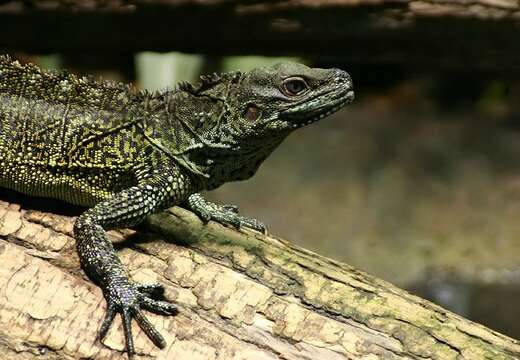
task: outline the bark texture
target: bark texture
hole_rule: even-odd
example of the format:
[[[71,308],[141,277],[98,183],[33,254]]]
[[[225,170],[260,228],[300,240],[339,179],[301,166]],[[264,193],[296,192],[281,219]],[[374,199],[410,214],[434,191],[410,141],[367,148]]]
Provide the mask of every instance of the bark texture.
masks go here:
[[[163,350],[156,349],[134,323],[137,353],[144,359],[310,359],[314,360],[357,359],[515,359],[520,357],[520,345],[517,341],[469,321],[347,265],[328,259],[279,239],[248,231],[236,231],[212,222],[204,226],[197,217],[184,209],[174,208],[168,212],[153,216],[143,228],[109,233],[116,243],[123,262],[135,280],[146,282],[158,281],[166,285],[166,298],[180,305],[180,314],[175,317],[149,316],[166,339],[169,346]],[[120,322],[116,322],[102,345],[94,339],[106,306],[101,291],[86,278],[80,269],[72,234],[73,217],[24,209],[19,204],[0,201],[0,359],[30,359],[37,355],[42,359],[70,359],[75,358],[122,359],[123,337]]]
[[[482,67],[520,69],[520,42],[517,35],[520,22],[520,3],[516,0],[439,1],[435,0],[286,0],[282,1],[220,0],[135,0],[131,1],[81,0],[24,0],[0,0],[0,47],[3,51],[58,52],[76,51],[113,53],[149,50],[162,51],[182,51],[207,54],[264,54],[305,56],[327,60],[369,63],[393,62],[409,66],[455,66],[467,68]]]

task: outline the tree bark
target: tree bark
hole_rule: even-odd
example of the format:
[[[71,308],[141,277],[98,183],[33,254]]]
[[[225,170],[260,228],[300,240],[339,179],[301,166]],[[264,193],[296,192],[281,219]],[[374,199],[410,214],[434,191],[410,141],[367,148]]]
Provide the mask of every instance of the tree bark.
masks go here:
[[[180,314],[174,317],[149,316],[168,342],[165,350],[156,349],[134,323],[137,353],[143,358],[166,359],[359,359],[513,359],[520,357],[520,344],[516,341],[472,322],[353,268],[298,247],[284,240],[246,230],[237,231],[212,222],[205,226],[193,213],[175,207],[167,212],[152,216],[146,225],[136,230],[109,232],[132,279],[144,282],[160,281],[166,288],[166,298],[180,305]],[[42,359],[71,359],[75,358],[122,359],[123,335],[118,318],[103,344],[94,339],[104,313],[105,303],[100,289],[89,281],[80,269],[72,233],[73,217],[32,210],[14,203],[0,202],[0,358],[29,359],[37,355]]]
[[[157,51],[180,51],[219,55],[242,54],[295,55],[327,60],[367,63],[396,63],[410,67],[417,66],[455,66],[467,68],[484,67],[499,69],[520,69],[520,42],[517,35],[520,22],[520,3],[516,0],[441,1],[425,0],[287,0],[283,1],[181,0],[136,0],[132,1],[80,0],[55,1],[47,0],[8,0],[0,2],[0,49],[10,52],[19,50],[34,52],[111,52],[152,50]]]

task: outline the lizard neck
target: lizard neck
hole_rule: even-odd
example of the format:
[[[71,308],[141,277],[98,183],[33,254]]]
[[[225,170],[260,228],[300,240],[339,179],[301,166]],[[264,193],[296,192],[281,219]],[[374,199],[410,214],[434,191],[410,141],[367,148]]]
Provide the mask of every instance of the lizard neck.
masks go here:
[[[275,131],[268,133],[256,133],[252,129],[247,132],[236,126],[241,115],[238,110],[235,84],[231,81],[215,84],[210,92],[199,92],[192,89],[185,90],[181,89],[159,94],[148,103],[150,116],[145,119],[143,133],[150,143],[172,159],[180,166],[199,179],[205,189],[209,190],[214,189],[227,182],[247,179],[253,176],[261,164],[276,147],[280,144],[290,131]]]
[[[249,179],[255,174],[262,163],[273,151],[284,140],[285,136],[280,136],[267,139],[252,139],[251,141],[241,145],[237,145],[230,149],[221,149],[219,152],[214,149],[203,147],[195,151],[190,152],[188,156],[190,162],[197,164],[199,168],[204,168],[207,176],[200,178],[205,190],[211,190],[216,188],[227,182],[238,181]]]

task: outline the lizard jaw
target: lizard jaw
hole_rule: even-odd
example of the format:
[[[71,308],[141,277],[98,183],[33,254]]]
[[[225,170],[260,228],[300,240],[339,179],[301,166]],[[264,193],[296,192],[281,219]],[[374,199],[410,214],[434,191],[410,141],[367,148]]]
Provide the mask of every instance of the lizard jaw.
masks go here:
[[[340,109],[347,104],[351,103],[354,99],[354,90],[348,90],[345,95],[339,97],[327,104],[326,109],[319,109],[312,111],[316,113],[316,115],[310,117],[306,117],[304,121],[297,121],[295,122],[291,121],[291,128],[295,129],[309,125],[322,119],[336,112]]]

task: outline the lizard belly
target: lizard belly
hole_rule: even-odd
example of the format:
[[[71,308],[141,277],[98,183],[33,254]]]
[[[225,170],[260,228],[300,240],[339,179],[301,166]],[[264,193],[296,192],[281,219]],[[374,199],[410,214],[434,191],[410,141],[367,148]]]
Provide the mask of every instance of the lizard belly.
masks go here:
[[[112,172],[104,174],[96,171],[83,172],[79,174],[70,170],[66,170],[46,169],[41,166],[33,166],[23,163],[19,163],[7,157],[3,157],[0,148],[0,188],[7,188],[32,196],[53,198],[77,205],[90,207],[101,201],[106,200],[122,189],[133,185],[133,183],[128,181],[122,182],[123,176],[118,176]]]

